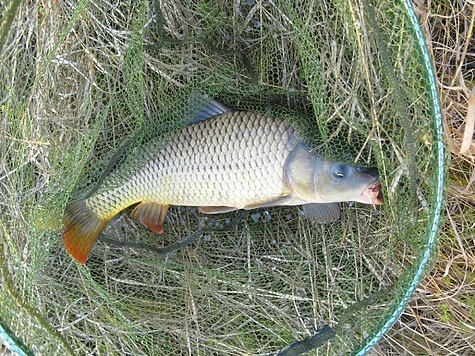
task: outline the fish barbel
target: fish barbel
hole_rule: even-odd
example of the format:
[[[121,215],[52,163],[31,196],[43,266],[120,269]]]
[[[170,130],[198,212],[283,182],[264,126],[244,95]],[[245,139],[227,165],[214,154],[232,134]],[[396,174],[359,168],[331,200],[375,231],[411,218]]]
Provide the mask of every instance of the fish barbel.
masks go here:
[[[359,167],[326,160],[309,150],[303,142],[299,140],[290,124],[279,118],[270,118],[258,113],[239,111],[234,111],[213,100],[196,118],[147,162],[120,179],[121,184],[117,184],[121,171],[116,171],[103,181],[98,190],[89,198],[72,202],[67,205],[63,219],[64,229],[63,240],[67,251],[81,264],[85,263],[95,241],[111,219],[122,210],[139,202],[132,212],[131,216],[158,234],[163,232],[163,223],[170,205],[197,206],[202,213],[209,214],[271,206],[304,204],[305,214],[311,219],[322,222],[337,220],[340,214],[339,202],[352,201],[376,205],[383,203],[377,168]]]

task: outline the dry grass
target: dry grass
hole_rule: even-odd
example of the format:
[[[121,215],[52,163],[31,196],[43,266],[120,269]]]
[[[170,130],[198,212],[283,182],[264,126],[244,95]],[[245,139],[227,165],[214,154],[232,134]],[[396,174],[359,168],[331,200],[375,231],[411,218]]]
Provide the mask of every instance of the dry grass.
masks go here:
[[[475,148],[474,133],[475,111],[475,53],[474,24],[475,14],[473,1],[444,0],[431,2],[429,9],[425,4],[418,5],[417,9],[429,47],[432,53],[437,74],[445,128],[446,140],[450,156],[445,224],[439,239],[438,255],[434,267],[420,286],[401,318],[374,350],[375,355],[405,354],[410,355],[430,354],[435,355],[473,355],[475,351],[475,181]]]

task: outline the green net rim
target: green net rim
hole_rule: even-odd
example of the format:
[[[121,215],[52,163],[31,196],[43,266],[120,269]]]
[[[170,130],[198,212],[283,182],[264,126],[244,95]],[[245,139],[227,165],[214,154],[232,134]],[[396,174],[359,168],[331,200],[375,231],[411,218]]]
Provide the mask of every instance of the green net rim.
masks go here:
[[[405,290],[400,297],[395,300],[393,304],[389,307],[388,312],[384,318],[385,322],[381,326],[377,332],[367,338],[360,350],[353,353],[356,355],[365,355],[389,330],[402,314],[423,276],[425,271],[429,264],[434,251],[436,247],[437,237],[441,224],[441,218],[444,205],[445,167],[445,149],[443,141],[443,127],[440,102],[439,102],[436,78],[432,65],[432,61],[428,51],[420,25],[411,0],[403,0],[402,2],[406,10],[405,15],[412,25],[412,35],[415,41],[423,69],[423,74],[427,84],[427,98],[429,103],[430,113],[430,127],[435,145],[434,159],[433,163],[436,164],[434,176],[436,184],[431,198],[433,206],[432,207],[425,236],[425,242],[424,247],[418,254],[411,273],[413,277],[405,283]]]

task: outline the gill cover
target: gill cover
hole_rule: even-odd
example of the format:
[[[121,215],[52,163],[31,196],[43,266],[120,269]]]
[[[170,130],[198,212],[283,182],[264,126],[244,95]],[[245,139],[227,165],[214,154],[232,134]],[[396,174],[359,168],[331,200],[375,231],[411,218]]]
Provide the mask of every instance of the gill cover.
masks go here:
[[[309,152],[308,148],[303,144],[299,144],[289,156],[284,167],[284,182],[294,198],[301,199],[302,203],[309,202],[323,202],[315,191],[314,186],[314,177],[315,173],[323,163],[323,159],[316,155]]]

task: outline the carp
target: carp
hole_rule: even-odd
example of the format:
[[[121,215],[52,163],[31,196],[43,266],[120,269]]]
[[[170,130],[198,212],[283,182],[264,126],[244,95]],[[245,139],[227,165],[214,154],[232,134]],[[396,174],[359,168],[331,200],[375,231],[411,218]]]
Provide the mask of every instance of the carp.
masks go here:
[[[98,190],[89,198],[68,203],[63,218],[64,229],[63,238],[66,249],[79,263],[84,264],[95,241],[112,218],[125,208],[137,204],[130,215],[155,232],[161,234],[169,205],[196,206],[202,213],[209,214],[229,212],[234,210],[287,205],[303,205],[306,216],[314,221],[327,222],[337,220],[340,215],[340,202],[351,201],[376,205],[383,204],[379,174],[376,168],[349,165],[324,159],[305,145],[298,137],[290,124],[282,118],[272,118],[260,113],[232,110],[213,99],[196,117],[162,148],[136,170],[126,170],[123,177],[119,168],[103,180]],[[137,159],[144,159],[138,154]]]

